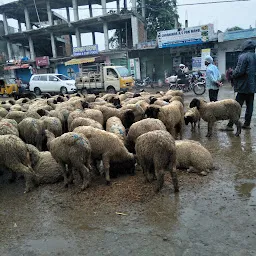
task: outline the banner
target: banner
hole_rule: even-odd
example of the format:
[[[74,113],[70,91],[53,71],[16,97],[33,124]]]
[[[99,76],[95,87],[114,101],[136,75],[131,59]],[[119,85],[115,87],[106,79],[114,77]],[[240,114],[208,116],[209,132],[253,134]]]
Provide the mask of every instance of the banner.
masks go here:
[[[49,66],[50,62],[49,60],[49,56],[45,56],[41,57],[36,57],[35,61],[36,59],[36,66],[40,67],[45,66]]]
[[[193,57],[192,60],[192,71],[197,71],[201,70],[201,57]]]
[[[211,49],[202,49],[201,52],[201,70],[206,70],[205,61],[206,56],[210,55],[211,51]]]
[[[157,33],[158,47],[160,48],[164,48],[182,46],[186,45],[199,44],[210,41],[213,37],[213,27],[212,23],[207,25],[199,26],[187,28],[183,28],[175,29],[171,30],[161,31]]]
[[[95,45],[91,45],[79,47],[73,47],[73,56],[81,56],[94,55],[99,53],[98,49],[98,45],[96,43]]]

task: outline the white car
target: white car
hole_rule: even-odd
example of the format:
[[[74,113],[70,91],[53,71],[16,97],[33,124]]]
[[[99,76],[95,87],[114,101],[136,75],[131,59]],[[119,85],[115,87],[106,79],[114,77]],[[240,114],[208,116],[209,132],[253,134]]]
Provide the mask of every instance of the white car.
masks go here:
[[[73,80],[68,77],[61,74],[35,74],[37,75],[32,75],[29,85],[30,91],[34,92],[37,95],[41,95],[41,93],[61,93],[65,94],[70,93],[75,93],[77,90],[75,83],[76,84],[75,80]]]

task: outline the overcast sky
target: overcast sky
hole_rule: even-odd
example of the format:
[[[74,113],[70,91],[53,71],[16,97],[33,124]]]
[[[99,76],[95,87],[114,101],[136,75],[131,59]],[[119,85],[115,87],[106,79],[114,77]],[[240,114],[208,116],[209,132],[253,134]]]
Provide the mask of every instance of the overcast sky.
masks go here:
[[[201,5],[189,6],[179,6],[178,11],[180,18],[180,22],[184,25],[186,14],[188,18],[189,26],[196,26],[210,23],[214,23],[215,31],[220,30],[224,31],[228,28],[235,26],[239,26],[245,29],[249,28],[250,26],[255,27],[256,25],[256,0],[251,0],[247,2],[224,3],[214,4]],[[213,0],[182,0],[178,0],[178,5],[189,4],[193,3],[212,2]],[[96,41],[99,45],[99,49],[102,50],[104,49],[104,36],[100,33],[96,33]],[[82,34],[82,45],[88,45],[92,44],[92,39],[90,34]],[[88,8],[84,6],[79,8],[79,16],[84,18],[89,17],[89,13]],[[100,6],[93,5],[93,15],[96,16],[101,14]],[[111,8],[115,9],[117,3],[113,2],[107,4],[108,12]],[[13,20],[8,20],[9,25],[18,28],[17,22]],[[0,4],[11,2],[14,0],[0,0]],[[66,18],[66,12],[63,10],[59,10],[58,12]],[[76,41],[74,36],[73,38],[74,46],[76,46]],[[71,20],[73,20],[73,13],[71,9]],[[109,36],[113,35],[113,31],[109,31]],[[121,0],[121,6],[123,5],[123,1]],[[220,0],[215,0],[213,1],[222,1]],[[0,20],[2,17],[0,14]],[[127,1],[130,3],[130,0]]]

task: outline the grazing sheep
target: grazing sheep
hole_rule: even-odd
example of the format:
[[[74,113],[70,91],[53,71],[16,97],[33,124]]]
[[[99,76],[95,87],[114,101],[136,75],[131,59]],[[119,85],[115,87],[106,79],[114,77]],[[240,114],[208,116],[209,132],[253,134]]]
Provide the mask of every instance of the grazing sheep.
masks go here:
[[[35,146],[41,151],[45,148],[45,139],[46,141],[44,130],[43,122],[40,120],[32,118],[25,118],[25,119],[21,121],[18,125],[20,136],[21,139],[28,144],[31,144]]]
[[[200,128],[200,114],[196,107],[190,109],[188,109],[184,116],[185,123],[187,126],[190,122],[191,124],[191,130],[194,130],[196,126],[196,123],[198,123],[198,128]]]
[[[98,122],[90,118],[89,118],[77,117],[79,118],[75,118],[72,122],[70,127],[70,131],[72,131],[76,128],[80,126],[89,126],[103,130],[103,126]]]
[[[191,102],[190,104],[190,108],[197,107],[201,117],[204,121],[208,122],[208,132],[206,136],[207,137],[211,137],[212,135],[212,129],[215,122],[221,120],[229,120],[237,126],[237,130],[235,136],[239,136],[241,132],[241,122],[239,121],[241,113],[241,108],[240,104],[236,101],[232,99],[220,100],[222,101],[206,103],[206,101],[197,99],[198,98],[194,98]]]
[[[19,123],[24,119],[30,117],[36,119],[40,119],[41,117],[37,112],[30,110],[26,112],[18,111],[11,111],[4,117],[8,119],[13,119],[18,123]]]
[[[33,175],[34,172],[31,166],[30,160],[29,153],[27,150],[26,144],[18,137],[15,135],[1,135],[0,138],[0,166],[2,166],[12,171],[12,177],[9,181],[14,181],[16,176],[16,173],[20,173],[25,175]],[[26,188],[25,192],[26,192],[28,187],[29,187],[29,184],[26,184]]]
[[[145,112],[143,108],[138,104],[127,104],[125,105],[119,110],[123,111],[131,109],[134,114],[134,122],[136,122],[142,120],[144,117]]]
[[[165,170],[169,170],[171,174],[175,192],[179,192],[178,181],[176,171],[176,154],[175,141],[171,135],[166,131],[157,130],[146,133],[142,135],[137,138],[135,147],[136,151],[136,158],[139,164],[143,170],[146,180],[151,181],[152,179],[150,174],[157,177],[157,185],[155,189],[156,192],[160,191],[164,183],[164,174]]]
[[[123,143],[115,134],[111,133],[91,127],[86,126],[77,127],[74,131],[75,132],[84,134],[89,141],[91,145],[92,151],[92,158],[95,160],[102,160],[106,178],[107,185],[110,183],[110,173],[109,171],[111,162],[120,163],[120,168],[126,167],[128,172],[132,174],[134,173],[135,161],[133,154],[129,153]]]
[[[125,127],[123,125],[120,119],[119,118],[114,116],[109,118],[106,123],[106,131],[112,133],[116,134],[121,141],[124,142],[126,135]]]
[[[54,117],[43,116],[40,120],[43,122],[43,128],[51,132],[57,137],[62,135],[62,124],[60,120],[58,118]]]
[[[0,122],[0,135],[5,135],[10,134],[14,135],[19,136],[18,125],[16,121],[11,119],[1,119]]]
[[[156,118],[162,121],[165,125],[167,129],[174,138],[177,138],[178,133],[180,135],[180,139],[182,139],[183,126],[184,120],[184,112],[182,103],[178,101],[173,101],[168,105],[161,107],[152,105],[148,107],[145,113],[146,116],[152,118]]]
[[[142,120],[135,123],[131,126],[127,135],[126,146],[129,151],[133,153],[135,153],[135,147],[136,139],[141,135],[151,131],[158,130],[162,130],[166,131],[166,128],[162,121],[161,121],[157,119],[149,118]]]
[[[192,171],[198,172],[204,174],[212,169],[213,169],[213,159],[209,151],[200,144],[199,142],[191,140],[181,140],[179,141],[175,141],[176,146],[177,160],[177,168],[186,169],[190,169],[190,171],[194,170]]]
[[[50,152],[46,151],[47,152],[41,152],[35,147],[33,145],[27,144],[27,149],[29,153],[31,162],[31,166],[33,169],[35,174],[33,175],[26,176],[26,184],[28,184],[27,191],[27,192],[31,190],[34,186],[37,186],[41,184],[52,184],[60,181],[63,179],[62,168],[60,164],[58,164],[52,156]]]
[[[48,139],[48,143],[49,149],[53,157],[61,166],[64,179],[64,186],[67,187],[69,183],[73,182],[73,178],[72,169],[73,168],[79,173],[83,181],[82,190],[88,187],[90,183],[90,171],[91,151],[91,147],[89,142],[87,138],[82,134],[76,132],[72,132],[66,133],[56,139],[53,134],[46,130],[46,135]],[[68,165],[68,173],[66,170],[66,165]],[[71,178],[68,180],[69,174]]]

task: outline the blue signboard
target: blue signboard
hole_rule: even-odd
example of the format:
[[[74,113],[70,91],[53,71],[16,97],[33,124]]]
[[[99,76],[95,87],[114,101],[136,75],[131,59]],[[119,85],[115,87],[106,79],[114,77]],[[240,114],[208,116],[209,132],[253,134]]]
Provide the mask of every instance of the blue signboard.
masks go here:
[[[98,45],[96,43],[95,45],[91,45],[79,47],[73,47],[73,56],[81,56],[94,55],[99,53],[98,49]]]
[[[248,29],[246,30],[230,31],[224,33],[224,41],[236,40],[241,39],[251,38],[256,37],[256,29]]]
[[[197,71],[201,69],[201,57],[193,57],[192,60],[192,69],[193,71]]]

